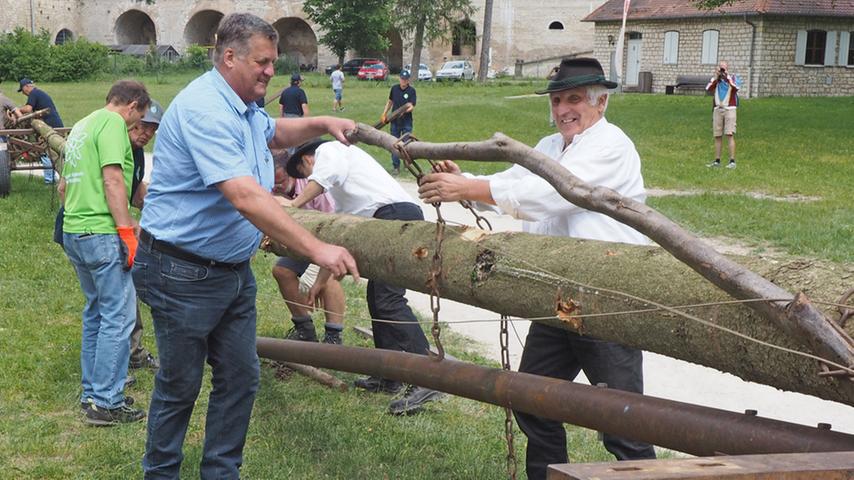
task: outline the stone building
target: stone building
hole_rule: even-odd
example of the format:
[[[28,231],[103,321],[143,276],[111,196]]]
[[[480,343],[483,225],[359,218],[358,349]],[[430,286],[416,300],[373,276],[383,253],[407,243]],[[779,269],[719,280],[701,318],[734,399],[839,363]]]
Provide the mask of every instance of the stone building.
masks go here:
[[[214,34],[221,18],[230,13],[244,10],[258,15],[273,24],[280,34],[279,50],[301,64],[322,67],[337,62],[335,56],[318,41],[323,31],[306,17],[300,0],[158,0],[152,4],[139,0],[0,0],[0,32],[20,27],[37,31],[46,28],[57,42],[80,37],[108,45],[119,44],[143,44],[172,45],[181,53],[190,44],[210,46],[214,43]],[[541,60],[593,50],[593,25],[580,21],[598,6],[603,0],[543,0],[536,2],[517,0],[494,0],[490,68],[496,71],[510,71],[519,60],[531,65]],[[436,70],[445,59],[467,59],[478,65],[484,0],[472,0],[477,12],[470,18],[461,18],[455,31],[463,33],[427,46],[422,53],[422,60]],[[381,52],[394,71],[411,59],[411,40],[406,32],[389,31],[391,47],[388,52]]]
[[[623,68],[624,87],[636,87],[647,71],[652,74],[651,91],[664,92],[668,85],[675,85],[677,75],[712,75],[719,61],[728,61],[729,70],[742,78],[741,97],[773,96],[821,96],[854,95],[854,0],[817,0],[811,1],[773,0],[742,0],[713,11],[700,11],[686,0],[633,0],[627,18]],[[616,38],[619,34],[623,5],[623,0],[609,0],[582,21],[594,23],[594,54],[606,68],[613,62]]]

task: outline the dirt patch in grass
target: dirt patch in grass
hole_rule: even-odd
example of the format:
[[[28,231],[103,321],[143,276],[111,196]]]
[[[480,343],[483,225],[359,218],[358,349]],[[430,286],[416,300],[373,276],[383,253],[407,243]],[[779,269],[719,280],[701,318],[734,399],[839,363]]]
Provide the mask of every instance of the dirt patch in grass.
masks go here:
[[[708,193],[724,195],[729,194],[741,194],[754,199],[765,200],[770,200],[784,202],[812,202],[822,200],[822,198],[817,196],[810,196],[797,194],[793,194],[781,196],[772,195],[761,192],[738,192],[716,191],[692,190],[670,190],[666,189],[648,188],[646,194],[650,197],[681,196],[694,196]]]

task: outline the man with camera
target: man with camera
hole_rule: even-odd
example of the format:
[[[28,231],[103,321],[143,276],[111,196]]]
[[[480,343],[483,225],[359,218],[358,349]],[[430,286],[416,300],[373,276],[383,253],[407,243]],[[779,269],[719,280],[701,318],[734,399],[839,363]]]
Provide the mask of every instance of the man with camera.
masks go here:
[[[713,76],[705,89],[713,94],[713,133],[715,141],[715,160],[707,167],[719,167],[722,144],[722,136],[727,135],[730,157],[727,168],[732,169],[736,168],[735,155],[736,109],[738,105],[738,92],[740,84],[740,80],[728,71],[728,66],[725,61],[721,61]]]

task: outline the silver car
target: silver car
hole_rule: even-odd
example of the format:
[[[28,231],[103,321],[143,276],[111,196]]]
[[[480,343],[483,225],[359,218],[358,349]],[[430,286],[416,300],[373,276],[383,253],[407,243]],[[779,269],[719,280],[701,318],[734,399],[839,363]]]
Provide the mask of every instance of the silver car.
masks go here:
[[[429,68],[426,64],[421,63],[419,67],[418,76],[418,81],[427,81],[432,80],[433,76]],[[403,69],[405,71],[411,71],[411,64],[407,64]]]
[[[463,60],[447,61],[436,73],[435,78],[436,81],[451,80],[472,80],[474,76],[474,70],[472,65],[469,61]]]

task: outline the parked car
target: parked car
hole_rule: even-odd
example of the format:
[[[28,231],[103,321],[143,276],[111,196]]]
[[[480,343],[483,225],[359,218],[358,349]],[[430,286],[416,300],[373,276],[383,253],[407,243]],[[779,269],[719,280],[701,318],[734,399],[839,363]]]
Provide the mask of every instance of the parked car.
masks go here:
[[[418,76],[418,81],[430,81],[433,77],[432,73],[429,68],[426,64],[421,63],[419,67]],[[406,64],[402,71],[410,71],[411,64]]]
[[[389,68],[382,62],[379,61],[371,63],[365,63],[359,71],[358,70],[357,76],[359,80],[377,80],[379,81],[388,79],[389,73]]]
[[[451,80],[472,80],[474,77],[474,72],[472,64],[468,61],[460,60],[446,62],[436,73],[435,78],[436,81]]]
[[[380,60],[376,58],[355,58],[347,61],[342,64],[342,73],[350,75],[357,75],[358,71],[363,65],[367,63],[371,63],[380,62]],[[336,65],[333,65],[326,68],[325,71],[326,75],[330,75],[336,69]]]

